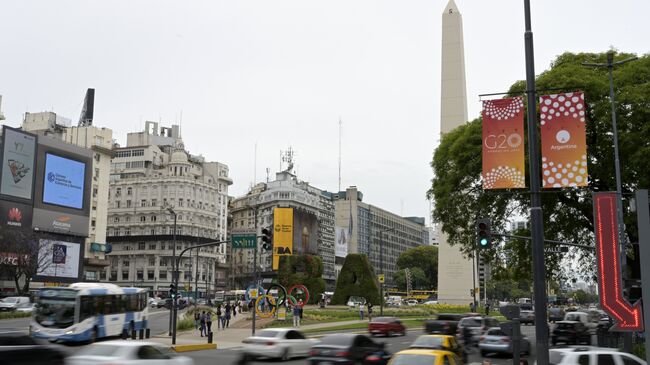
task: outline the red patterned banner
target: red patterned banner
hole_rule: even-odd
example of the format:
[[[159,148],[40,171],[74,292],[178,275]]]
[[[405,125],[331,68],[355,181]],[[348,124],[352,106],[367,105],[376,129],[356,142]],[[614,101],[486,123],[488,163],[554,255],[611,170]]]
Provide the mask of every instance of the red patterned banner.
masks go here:
[[[588,185],[584,96],[582,92],[540,96],[540,104],[542,159],[543,187],[548,188],[575,187]]]
[[[483,189],[525,188],[524,139],[523,119],[524,109],[523,99],[519,97],[502,99],[488,100],[483,101],[483,109],[482,116],[483,128],[482,137],[483,145],[482,150]]]

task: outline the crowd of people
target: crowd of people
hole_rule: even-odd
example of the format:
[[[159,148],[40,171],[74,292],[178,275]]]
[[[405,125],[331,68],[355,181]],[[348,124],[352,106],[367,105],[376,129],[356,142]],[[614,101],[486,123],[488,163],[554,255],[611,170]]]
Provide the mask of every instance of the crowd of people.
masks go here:
[[[217,322],[217,330],[224,330],[229,327],[231,319],[236,317],[237,313],[241,313],[242,309],[240,300],[233,303],[227,301],[225,305],[221,304],[217,304],[214,310]],[[195,311],[194,316],[195,324],[195,328],[200,331],[201,338],[208,335],[212,330],[213,312],[204,310],[199,313],[199,311]]]

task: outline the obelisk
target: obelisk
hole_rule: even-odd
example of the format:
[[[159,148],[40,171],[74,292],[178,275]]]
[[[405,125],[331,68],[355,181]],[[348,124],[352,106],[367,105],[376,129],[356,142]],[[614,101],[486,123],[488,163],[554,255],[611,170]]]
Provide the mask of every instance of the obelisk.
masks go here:
[[[467,103],[462,22],[462,17],[454,1],[449,0],[442,15],[441,90],[441,134],[444,134],[467,122]],[[441,232],[440,237],[438,267],[438,298],[440,303],[469,305],[474,299],[471,293],[474,284],[478,285],[478,269],[473,267],[473,260],[464,257],[457,246],[452,248],[447,241],[447,235]],[[472,280],[474,274],[476,279]]]

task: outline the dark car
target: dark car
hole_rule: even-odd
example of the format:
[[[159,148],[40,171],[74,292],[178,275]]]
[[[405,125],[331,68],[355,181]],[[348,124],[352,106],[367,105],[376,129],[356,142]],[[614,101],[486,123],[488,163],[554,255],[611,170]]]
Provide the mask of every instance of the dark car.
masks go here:
[[[33,338],[27,335],[20,335],[2,334],[0,337],[0,356],[3,364],[38,365],[42,364],[63,365],[65,362],[66,353],[58,346],[49,344]]]
[[[535,321],[535,315],[534,311],[528,310],[524,310],[520,311],[520,323],[523,324],[530,324],[534,325]]]
[[[406,328],[398,318],[394,317],[377,317],[370,322],[368,326],[368,330],[371,336],[380,335],[388,336],[392,336],[395,334],[406,335]]]
[[[434,334],[455,335],[457,330],[458,322],[466,316],[462,314],[447,314],[443,313],[438,315],[438,317],[434,320],[429,320],[425,322],[424,332],[430,334]]]
[[[564,319],[565,315],[565,311],[561,308],[549,308],[548,313],[548,317],[549,321],[554,323],[558,321],[562,321]]]
[[[312,347],[308,360],[311,365],[328,365],[335,364],[339,365],[354,364],[363,364],[368,365],[372,364],[381,365],[386,365],[391,355],[386,351],[383,343],[376,342],[367,336],[359,334],[348,334],[335,334],[326,336],[316,345]]]
[[[551,337],[551,342],[554,346],[561,342],[569,345],[584,344],[589,345],[591,342],[591,336],[589,330],[583,323],[575,321],[558,321],[553,331]]]

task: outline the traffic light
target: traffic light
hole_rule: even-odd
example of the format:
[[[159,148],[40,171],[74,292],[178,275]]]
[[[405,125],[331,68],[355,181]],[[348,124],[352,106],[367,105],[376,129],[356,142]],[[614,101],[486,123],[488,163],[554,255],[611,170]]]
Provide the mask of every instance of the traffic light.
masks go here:
[[[175,299],[177,292],[177,290],[175,284],[171,283],[170,286],[169,294],[172,299]]]
[[[273,237],[273,233],[272,229],[268,228],[264,228],[263,230],[262,228],[262,249],[265,251],[271,251],[272,249]]]
[[[480,219],[476,220],[476,227],[477,245],[479,249],[487,249],[491,248],[491,232],[490,228],[491,224],[490,219],[484,219]]]

